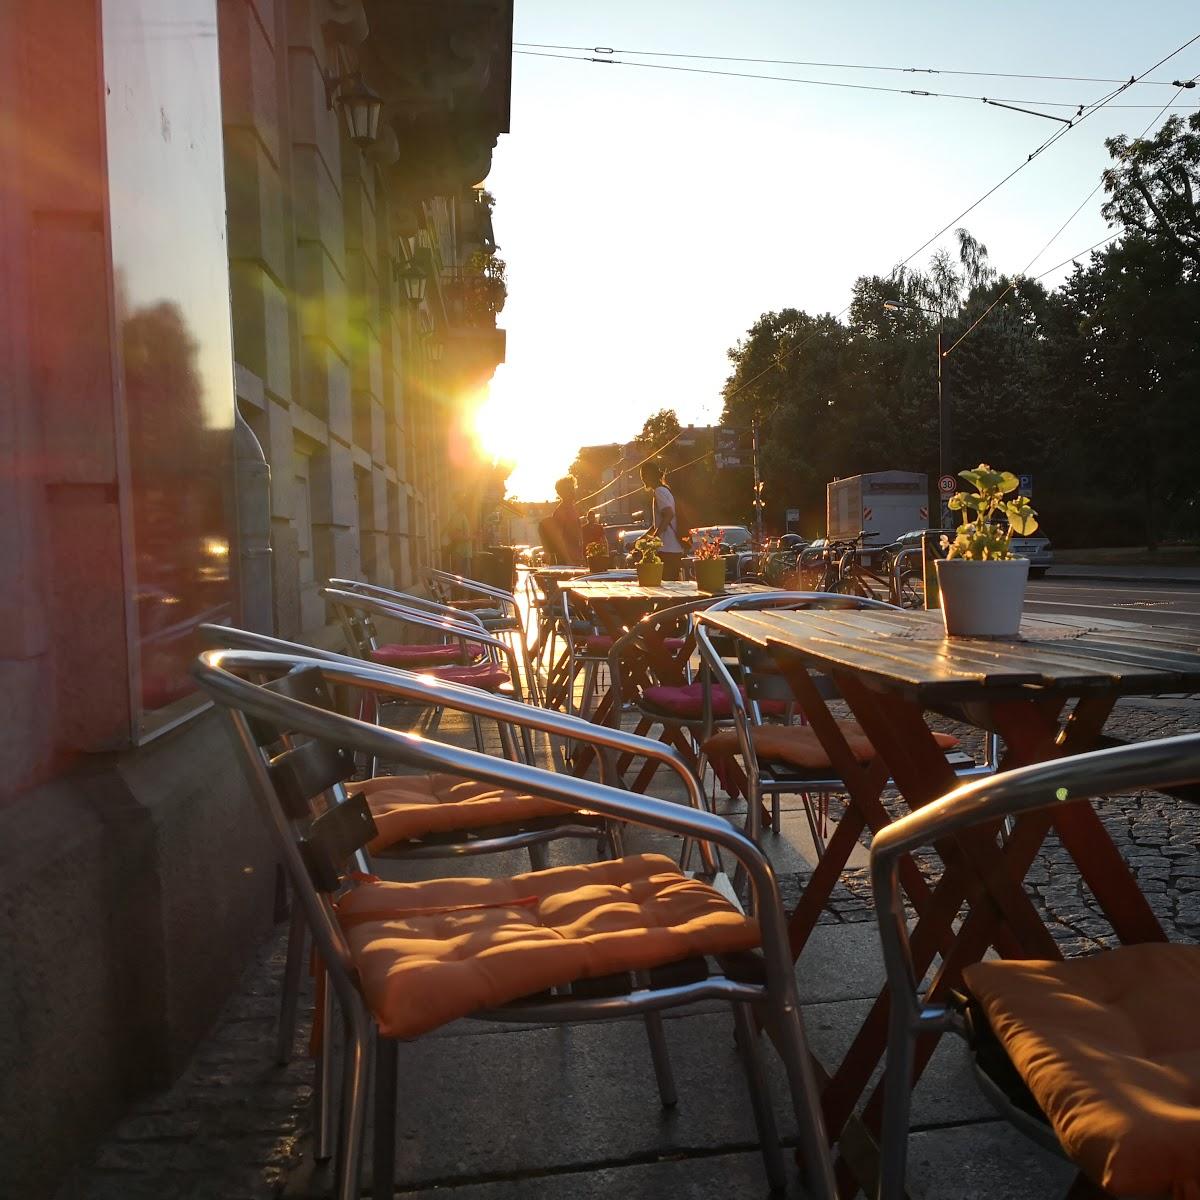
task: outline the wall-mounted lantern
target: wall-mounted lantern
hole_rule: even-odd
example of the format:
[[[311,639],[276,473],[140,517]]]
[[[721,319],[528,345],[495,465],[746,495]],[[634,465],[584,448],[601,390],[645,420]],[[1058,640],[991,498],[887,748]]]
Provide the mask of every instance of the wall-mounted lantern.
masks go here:
[[[353,71],[339,76],[332,72],[325,74],[325,82],[327,106],[331,111],[336,103],[340,108],[346,120],[350,137],[354,144],[363,149],[370,147],[377,139],[383,104],[382,98],[365,84],[360,71]]]

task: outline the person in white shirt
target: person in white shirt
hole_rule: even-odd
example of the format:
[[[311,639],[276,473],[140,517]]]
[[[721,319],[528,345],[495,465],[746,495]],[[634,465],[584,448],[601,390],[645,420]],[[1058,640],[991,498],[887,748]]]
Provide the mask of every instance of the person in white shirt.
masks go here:
[[[663,577],[665,581],[680,579],[683,548],[677,518],[675,501],[672,493],[665,483],[663,467],[656,461],[652,460],[642,464],[640,474],[643,482],[652,495],[652,522],[650,531],[660,538],[663,544],[660,554],[663,561]]]

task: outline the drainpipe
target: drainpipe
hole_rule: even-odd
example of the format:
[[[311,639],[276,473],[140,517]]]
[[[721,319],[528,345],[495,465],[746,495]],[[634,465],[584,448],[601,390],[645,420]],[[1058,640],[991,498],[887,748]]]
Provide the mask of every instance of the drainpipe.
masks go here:
[[[258,439],[239,411],[234,431],[237,524],[238,528],[238,575],[241,626],[248,630],[268,634],[274,633],[271,530],[270,468]]]

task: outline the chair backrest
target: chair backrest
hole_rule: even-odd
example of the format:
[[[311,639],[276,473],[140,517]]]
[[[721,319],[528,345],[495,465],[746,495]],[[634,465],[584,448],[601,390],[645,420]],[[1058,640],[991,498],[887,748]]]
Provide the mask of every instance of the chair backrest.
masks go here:
[[[779,672],[772,655],[764,648],[740,638],[723,637],[715,630],[701,624],[695,636],[702,660],[717,681],[730,688],[740,684],[748,703],[748,717],[757,725],[763,721],[762,704],[768,701],[794,704],[794,695],[790,686]],[[709,608],[709,612],[772,610],[800,610],[809,609],[902,611],[894,606],[867,598],[822,592],[776,591],[731,596],[717,600]],[[828,697],[838,695],[830,679],[815,675],[814,680],[822,694]],[[747,717],[747,710],[734,699],[734,721]],[[730,662],[736,662],[737,680],[729,668]]]
[[[469,610],[457,608],[426,597],[373,584],[332,577],[328,582],[329,587],[342,591],[359,593],[464,623],[474,625],[483,631],[485,627],[481,619]]]

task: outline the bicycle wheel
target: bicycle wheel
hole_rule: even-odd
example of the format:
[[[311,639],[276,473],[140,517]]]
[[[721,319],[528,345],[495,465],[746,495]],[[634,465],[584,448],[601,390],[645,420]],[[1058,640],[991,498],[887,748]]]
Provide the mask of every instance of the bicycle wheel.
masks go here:
[[[842,575],[838,578],[830,590],[839,594],[864,598],[872,599],[872,591],[853,571]]]
[[[902,571],[897,582],[897,589],[900,606],[907,609],[916,609],[923,608],[925,601],[923,572],[915,569]]]

